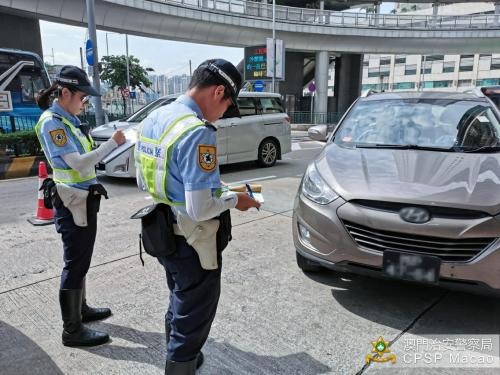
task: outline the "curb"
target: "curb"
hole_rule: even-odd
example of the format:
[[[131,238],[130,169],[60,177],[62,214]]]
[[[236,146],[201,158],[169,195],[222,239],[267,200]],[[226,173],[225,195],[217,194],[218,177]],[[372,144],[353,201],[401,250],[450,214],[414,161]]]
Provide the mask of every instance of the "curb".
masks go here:
[[[41,161],[45,161],[47,165],[48,171],[50,168],[44,156],[29,156],[27,157],[6,157],[0,158],[0,180],[33,176],[36,176],[38,173],[38,163]]]

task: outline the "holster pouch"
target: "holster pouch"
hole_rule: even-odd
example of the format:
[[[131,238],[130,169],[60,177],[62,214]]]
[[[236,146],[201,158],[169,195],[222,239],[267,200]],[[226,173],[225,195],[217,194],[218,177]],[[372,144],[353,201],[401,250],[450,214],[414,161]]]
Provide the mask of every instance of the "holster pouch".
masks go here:
[[[89,186],[89,193],[87,199],[87,217],[91,217],[95,215],[99,212],[100,206],[101,197],[103,196],[108,199],[107,191],[102,184],[94,184]]]
[[[82,227],[86,227],[88,225],[87,208],[87,200],[89,195],[89,191],[72,187],[61,183],[56,183],[57,193],[65,207],[71,212],[75,225]]]
[[[187,214],[178,211],[177,220],[178,225],[186,240],[186,242],[197,252],[200,262],[202,268],[206,270],[213,270],[218,268],[217,255],[217,234],[220,224],[219,220],[215,219],[198,222],[192,220]]]
[[[47,178],[43,181],[39,190],[42,191],[43,189],[43,194],[44,206],[49,209],[53,209],[54,208],[59,209],[63,207],[63,203],[61,199],[58,194],[56,184],[52,178]]]
[[[172,255],[176,250],[174,227],[175,217],[169,205],[158,203],[143,208],[130,217],[133,219],[141,219],[141,232],[139,241],[141,261],[142,261],[142,245],[144,246],[144,250],[150,255],[154,257],[160,257]]]

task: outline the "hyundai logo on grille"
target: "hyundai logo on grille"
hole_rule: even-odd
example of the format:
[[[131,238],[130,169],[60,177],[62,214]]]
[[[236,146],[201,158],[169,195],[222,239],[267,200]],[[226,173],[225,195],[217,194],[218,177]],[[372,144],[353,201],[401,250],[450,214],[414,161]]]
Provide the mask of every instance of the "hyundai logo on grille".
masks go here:
[[[404,220],[408,222],[420,224],[420,223],[424,223],[428,222],[431,218],[429,211],[425,209],[417,207],[404,207],[406,208],[402,208],[399,212],[400,217]]]

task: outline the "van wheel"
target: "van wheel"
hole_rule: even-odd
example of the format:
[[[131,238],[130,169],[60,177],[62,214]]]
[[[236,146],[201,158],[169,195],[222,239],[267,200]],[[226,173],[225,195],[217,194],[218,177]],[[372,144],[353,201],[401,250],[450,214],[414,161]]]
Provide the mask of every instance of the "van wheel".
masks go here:
[[[322,268],[319,264],[304,257],[296,251],[296,258],[297,264],[300,269],[305,272],[319,272]]]
[[[258,151],[258,164],[263,167],[269,167],[273,166],[276,162],[278,155],[278,147],[276,141],[269,139],[265,139],[260,145]]]

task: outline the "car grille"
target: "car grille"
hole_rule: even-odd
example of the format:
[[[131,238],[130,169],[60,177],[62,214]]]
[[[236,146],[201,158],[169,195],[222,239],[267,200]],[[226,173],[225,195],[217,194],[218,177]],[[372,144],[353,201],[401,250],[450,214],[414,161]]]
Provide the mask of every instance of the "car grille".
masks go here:
[[[406,207],[420,207],[426,209],[431,215],[433,217],[456,219],[474,220],[490,216],[487,213],[480,211],[457,208],[433,206],[417,205],[406,203],[395,202],[379,201],[356,199],[358,200],[351,200],[350,203],[370,209],[378,210],[397,213],[402,209]]]
[[[394,232],[378,230],[374,229],[347,221],[343,221],[344,225],[352,237],[359,246],[382,253],[386,250],[399,251],[418,254],[437,256],[443,261],[448,262],[462,262],[469,261],[490,245],[497,238],[446,239],[446,238],[425,236]]]

